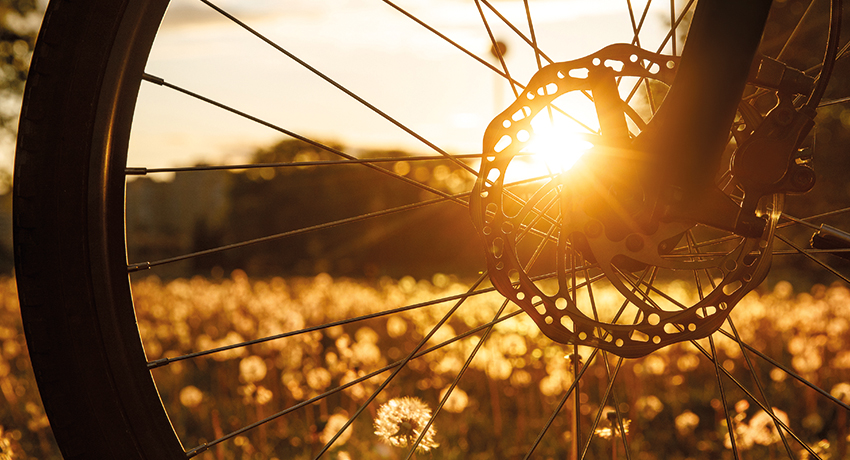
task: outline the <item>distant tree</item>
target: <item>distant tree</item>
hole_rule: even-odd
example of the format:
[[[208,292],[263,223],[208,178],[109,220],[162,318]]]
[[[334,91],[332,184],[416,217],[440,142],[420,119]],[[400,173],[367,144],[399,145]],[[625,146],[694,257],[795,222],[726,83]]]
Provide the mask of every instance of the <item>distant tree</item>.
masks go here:
[[[17,120],[30,61],[41,18],[41,2],[34,0],[0,0],[0,162],[10,160],[17,128]],[[0,186],[8,187],[8,172],[0,167],[0,182],[4,182]]]

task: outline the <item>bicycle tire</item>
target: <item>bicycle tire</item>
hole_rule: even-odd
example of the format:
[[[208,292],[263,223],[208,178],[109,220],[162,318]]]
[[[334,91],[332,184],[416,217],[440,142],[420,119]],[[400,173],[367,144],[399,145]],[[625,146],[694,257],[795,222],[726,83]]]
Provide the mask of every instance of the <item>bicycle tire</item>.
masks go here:
[[[116,127],[127,124],[140,80],[126,77],[142,69],[158,22],[145,24],[141,19],[163,14],[164,2],[119,2],[109,1],[54,1],[48,7],[32,63],[21,120],[14,190],[16,266],[22,315],[30,353],[42,400],[65,459],[122,458],[179,458],[182,450],[158,401],[157,391],[144,366],[145,359],[132,316],[120,318],[129,300],[126,274],[110,269],[116,254],[109,245],[124,246],[122,232],[106,236],[104,227],[92,224],[102,220],[103,207],[123,206],[122,194],[105,197],[102,164],[104,149],[120,148],[128,133]],[[115,138],[104,137],[103,125],[114,127]],[[123,284],[124,295],[103,287]],[[112,104],[122,104],[125,108],[113,111]],[[108,225],[124,226],[121,218]]]

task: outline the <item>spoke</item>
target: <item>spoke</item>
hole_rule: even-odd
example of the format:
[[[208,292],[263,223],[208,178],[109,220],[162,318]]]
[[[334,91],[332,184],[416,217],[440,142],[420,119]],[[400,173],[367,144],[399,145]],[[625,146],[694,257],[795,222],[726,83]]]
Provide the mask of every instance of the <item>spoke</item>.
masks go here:
[[[535,52],[535,56],[538,70],[542,68],[541,56],[544,56],[538,45],[535,32],[532,18],[529,4],[529,0],[523,0],[527,18],[529,30],[531,38],[531,44]],[[547,58],[548,62],[552,62],[551,60]]]
[[[452,158],[449,154],[407,126],[380,109],[327,75],[312,66],[267,37],[234,16],[213,3],[209,0],[199,0],[226,18],[286,56],[328,83],[335,87],[353,99],[358,102],[433,150],[438,153],[447,157]],[[461,168],[466,170],[473,175],[477,175],[477,172],[467,165],[459,160],[453,161]]]
[[[463,299],[492,292],[496,290],[495,286],[474,291],[449,296],[378,312],[326,323],[319,325],[260,338],[229,345],[191,353],[179,356],[155,360],[148,363],[148,369],[158,368],[175,362],[209,355],[217,353],[276,340],[279,340],[332,327],[339,326],[372,319],[440,304],[446,302]]]
[[[711,352],[712,360],[714,364],[718,387],[720,394],[728,429],[729,436],[734,458],[739,459],[739,457],[735,435],[735,428],[729,410],[728,403],[721,376],[721,366],[717,357],[717,353],[714,340],[712,335],[708,336]]]
[[[800,32],[802,24],[811,11],[814,4],[816,0],[811,0],[809,4],[803,14],[797,22],[794,28],[789,36],[786,40],[776,58],[777,60],[781,60],[785,52],[788,48],[790,43],[797,35]]]
[[[144,73],[143,80],[174,90],[262,125],[323,150],[334,154],[350,161],[357,161],[358,159],[335,148],[326,145],[249,114],[166,81],[162,78]],[[422,189],[441,196],[448,197],[449,195],[439,190],[416,181],[374,164],[364,162],[363,165],[369,168]],[[463,169],[471,170],[470,166],[444,152],[440,154],[458,164],[463,165]]]
[[[404,460],[410,460],[414,454],[416,449],[419,445],[454,390],[462,377],[477,354],[480,349],[488,339],[495,323],[502,314],[510,301],[506,299],[503,303],[491,322],[492,324],[486,328],[482,337],[476,344],[473,350],[470,354],[455,378],[430,419],[422,430],[419,436],[407,454]]]
[[[524,0],[526,9],[526,15],[528,20],[532,38],[530,39],[522,32],[510,21],[506,18],[487,0],[479,0],[487,7],[506,25],[520,38],[528,44],[534,51],[537,59],[538,69],[542,67],[540,59],[541,57],[551,64],[555,62],[551,59],[537,47],[536,41],[534,35],[533,27],[528,6],[528,0]]]
[[[719,365],[719,370],[729,379],[753,402],[759,406],[763,411],[768,412],[768,409],[742,384],[727,370],[723,367]],[[773,421],[780,426],[815,458],[819,458],[816,453],[785,424],[779,418],[774,418]],[[689,342],[696,347],[705,357],[717,367],[717,361],[694,339]],[[795,374],[759,352],[748,345],[744,344],[748,350],[752,351],[765,359],[778,368],[784,370],[791,375]],[[846,405],[842,403],[824,391],[814,386],[809,382],[804,379],[800,378],[802,382],[823,394],[828,398],[835,401],[840,405],[849,409]],[[734,341],[733,336],[727,332],[720,330],[719,331]]]
[[[673,31],[680,23],[684,18],[688,11],[689,12],[696,0],[689,0],[688,4],[684,8],[675,21],[673,26],[655,52],[660,55],[664,48],[673,36]],[[630,102],[639,87],[646,78],[641,77],[633,87],[625,101],[626,103]]]
[[[391,0],[381,0],[385,3],[398,11],[421,26],[425,28],[447,42],[499,75],[510,80],[510,83],[524,89],[524,86],[517,81],[513,80],[501,70],[488,62],[483,58],[473,53],[456,42],[443,34],[414,15],[390,1]]]
[[[634,20],[632,20],[633,24],[633,28],[634,34],[631,45],[641,46],[639,37],[646,18],[649,10],[653,0],[648,0],[645,6],[642,14],[637,26],[634,26]],[[632,12],[631,0],[627,0],[629,7],[630,15]]]
[[[369,163],[410,162],[447,161],[445,156],[426,155],[424,156],[388,157],[376,158],[356,158],[340,160],[302,161],[267,163],[257,163],[226,165],[201,165],[186,167],[165,167],[159,168],[137,167],[128,167],[125,171],[126,176],[137,175],[142,176],[147,174],[227,170],[240,170],[266,168],[305,167],[318,167],[344,165],[359,165]],[[483,155],[479,154],[456,154],[451,156],[458,159],[481,159]]]
[[[504,73],[511,86],[515,98],[519,98],[519,91],[516,85],[513,84],[513,79],[511,76],[503,55],[500,49],[498,42],[493,34],[480,3],[481,0],[475,0],[475,4],[479,12],[483,24],[487,32],[493,49],[502,67]]]
[[[383,210],[363,214],[356,216],[306,227],[298,229],[257,238],[181,255],[169,258],[132,264],[128,265],[128,272],[134,272],[149,269],[153,267],[226,251],[303,234],[331,228],[343,225],[360,222],[370,219],[410,210],[415,210],[430,205],[449,201],[444,198],[434,198],[434,199],[413,203]],[[462,197],[467,196],[468,192],[452,195],[451,200],[458,200]]]
[[[528,460],[535,450],[559,413],[567,401],[569,397],[576,388],[578,383],[599,351],[599,349],[594,348],[586,363],[581,367],[580,371],[574,373],[574,380],[561,399],[534,442],[532,446],[526,454],[523,460]],[[577,442],[575,439],[574,444]]]
[[[377,397],[420,350],[463,304],[466,298],[459,300],[428,333],[407,356],[403,361],[401,365],[394,369],[390,376],[385,379],[384,381],[354,413],[349,419],[329,441],[325,445],[318,454],[313,458],[317,459],[324,455],[341,435]],[[474,291],[488,276],[486,270],[471,287],[468,292]]]
[[[820,102],[818,106],[819,108],[831,105],[842,104],[848,102],[850,102],[850,96],[846,97],[844,97]]]
[[[677,57],[677,37],[676,32],[677,26],[675,10],[675,0],[670,0],[670,10],[671,32],[672,38],[671,42],[672,46],[672,55]]]
[[[612,389],[617,375],[623,363],[623,358],[619,358],[616,366],[613,375],[609,375],[609,381],[606,387],[604,394],[600,400],[599,408],[593,423],[590,428],[590,433],[586,442],[580,458],[582,459],[586,458],[588,452],[595,433],[602,416],[602,412],[604,408],[605,403],[611,395]],[[612,433],[612,442],[615,443],[615,433]],[[619,419],[619,411],[618,407],[615,411]],[[608,364],[606,360],[606,371],[608,371]],[[605,359],[605,354],[603,351],[603,359]],[[620,420],[620,428],[622,428],[622,423]]]
[[[824,262],[818,259],[792,242],[787,238],[781,235],[777,234],[775,236],[789,246],[800,253],[804,255],[809,259],[822,267],[831,273],[844,281],[850,285],[850,278],[842,274],[832,267]]]
[[[759,377],[740,336],[730,316],[727,321],[744,357],[752,378],[765,405],[769,410],[765,412],[772,418],[790,459],[794,457],[784,431],[776,421],[779,420],[775,414]]]

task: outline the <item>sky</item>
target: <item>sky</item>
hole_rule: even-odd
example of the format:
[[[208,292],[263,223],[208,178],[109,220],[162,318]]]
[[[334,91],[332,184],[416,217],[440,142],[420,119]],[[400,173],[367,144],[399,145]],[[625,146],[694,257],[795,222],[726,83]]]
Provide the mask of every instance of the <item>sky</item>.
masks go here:
[[[515,98],[508,84],[491,70],[379,0],[263,0],[251,3],[240,0],[220,0],[218,4],[259,32],[442,149],[455,153],[479,152],[486,124]],[[146,72],[282,127],[324,142],[338,142],[352,148],[402,149],[416,153],[433,153],[430,148],[280,52],[196,0],[173,0],[152,50]],[[242,161],[258,148],[285,138],[280,132],[236,116],[163,87],[144,83],[139,98],[131,141],[130,166],[145,165],[150,167]],[[539,46],[556,61],[575,59],[597,51],[609,43],[630,41],[632,30],[625,0],[529,0]],[[473,0],[400,0],[396,3],[479,56],[497,65],[486,30]],[[538,69],[533,51],[488,11],[487,16],[496,37],[508,44],[506,59],[513,77],[524,84]],[[654,50],[662,38],[669,13],[661,9],[648,13],[644,47]],[[527,35],[529,31],[522,0],[491,0],[491,4]],[[636,11],[642,9],[642,2],[632,2]]]

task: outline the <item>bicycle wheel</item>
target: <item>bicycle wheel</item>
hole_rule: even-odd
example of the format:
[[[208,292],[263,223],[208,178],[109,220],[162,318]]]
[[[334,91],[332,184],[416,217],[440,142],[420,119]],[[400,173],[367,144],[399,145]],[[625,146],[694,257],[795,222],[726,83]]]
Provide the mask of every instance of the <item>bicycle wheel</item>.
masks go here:
[[[794,113],[822,102],[824,84],[811,81],[845,53],[826,34],[821,5],[784,2],[775,7],[761,47],[776,59],[763,61],[725,127],[731,140],[713,177],[724,200],[770,217],[757,234],[680,210],[657,230],[617,230],[618,219],[575,210],[567,198],[592,187],[569,175],[574,168],[558,159],[531,160],[548,148],[521,133],[544,139],[548,120],[558,144],[601,153],[614,131],[622,144],[649,137],[657,107],[682,81],[674,80],[693,3],[626,5],[618,17],[599,1],[582,17],[599,29],[565,38],[561,18],[579,6],[560,2],[436,3],[427,9],[384,2],[337,5],[300,4],[279,22],[266,9],[206,2],[136,1],[51,2],[38,41],[22,112],[14,185],[16,270],[27,339],[44,405],[65,458],[294,458],[416,455],[417,447],[445,458],[564,457],[711,458],[748,449],[817,455],[821,439],[843,456],[846,370],[840,349],[847,328],[818,329],[812,324],[766,331],[779,339],[767,342],[756,335],[772,317],[761,306],[787,307],[786,284],[760,300],[744,297],[764,279],[772,258],[783,277],[801,277],[777,259],[797,254],[847,283],[846,266],[816,258],[841,256],[849,245],[840,224],[844,208],[829,180],[833,166],[814,169],[823,181],[797,204],[783,195],[812,188],[804,181],[781,180],[767,187],[745,166],[730,167],[732,153],[773,123],[777,88]],[[231,146],[258,130],[295,139],[254,154],[254,163],[167,167],[143,162],[142,153],[164,150],[178,156],[183,135]],[[514,144],[499,148],[500,136],[458,154],[429,139],[474,132],[474,144],[492,136],[491,119]],[[847,288],[814,288],[814,298],[830,307],[797,307],[843,324],[840,303]],[[431,151],[410,156],[392,149],[366,153],[315,139],[337,131],[356,141]],[[810,171],[795,138],[781,171]],[[250,54],[230,48],[245,37],[270,54]],[[814,249],[802,249],[800,226],[815,227]],[[607,67],[613,89],[595,85],[594,67]],[[503,85],[494,97],[480,82],[495,78]],[[462,26],[467,14],[475,20],[476,43]],[[226,58],[217,64],[200,59],[213,48]],[[631,192],[627,181],[613,193],[620,204]],[[219,36],[225,40],[200,47],[192,40]],[[626,30],[605,34],[616,17]],[[822,373],[813,362],[827,359],[834,364]],[[445,57],[452,52],[465,59],[464,68]],[[507,49],[499,46],[497,33],[510,37]],[[753,205],[742,191],[765,197]],[[799,385],[807,404],[794,404]],[[666,396],[687,383],[691,392]]]

